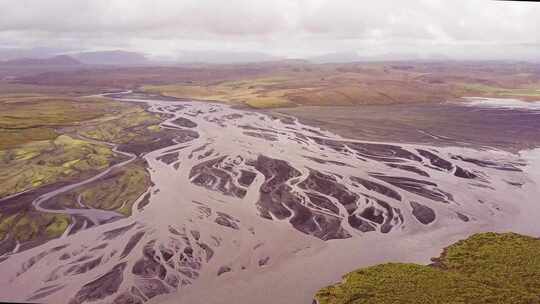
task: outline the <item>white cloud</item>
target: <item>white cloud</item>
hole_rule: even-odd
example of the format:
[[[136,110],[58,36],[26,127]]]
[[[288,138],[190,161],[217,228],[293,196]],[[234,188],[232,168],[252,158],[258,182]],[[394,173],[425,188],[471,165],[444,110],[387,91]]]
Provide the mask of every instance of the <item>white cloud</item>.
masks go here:
[[[409,0],[405,1],[385,0],[372,1],[352,0],[162,0],[17,0],[0,0],[0,44],[4,45],[97,48],[126,48],[158,53],[172,53],[180,49],[242,50],[270,52],[281,55],[306,55],[319,53],[356,50],[365,53],[431,52],[455,56],[468,57],[463,48],[475,47],[474,55],[516,57],[540,52],[540,4],[481,0]]]

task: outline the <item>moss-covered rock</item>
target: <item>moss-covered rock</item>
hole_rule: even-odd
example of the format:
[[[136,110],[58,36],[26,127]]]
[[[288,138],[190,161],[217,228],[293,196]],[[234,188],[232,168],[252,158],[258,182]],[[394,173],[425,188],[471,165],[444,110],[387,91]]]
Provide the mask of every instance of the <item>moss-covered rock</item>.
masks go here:
[[[146,170],[143,161],[138,161],[127,166],[110,175],[103,179],[92,184],[80,193],[82,201],[88,206],[98,209],[111,210],[115,210],[126,216],[131,215],[133,205],[138,198],[147,191],[151,184],[149,173]]]
[[[127,143],[140,137],[144,137],[149,131],[155,132],[161,130],[157,124],[160,122],[160,118],[156,115],[150,113],[139,107],[132,107],[134,108],[127,109],[118,115],[112,115],[103,117],[102,119],[96,120],[89,126],[80,131],[80,134],[87,138],[114,143]]]
[[[52,218],[50,222],[48,224],[45,229],[45,233],[48,238],[53,238],[60,237],[66,230],[70,223],[70,217],[67,215],[60,214],[56,214],[51,216]]]
[[[0,172],[5,173],[0,176],[0,197],[32,189],[41,186],[77,177],[81,177],[106,169],[116,157],[111,148],[105,145],[100,145],[73,138],[67,135],[61,135],[54,140],[28,143],[16,148],[0,151]]]
[[[315,296],[319,304],[342,304],[429,303],[461,303],[465,304],[486,303],[540,303],[540,239],[509,233],[503,234],[485,233],[475,235],[446,248],[440,258],[434,259],[435,263],[427,266],[412,264],[393,263],[373,266],[350,273],[345,276],[343,282],[320,290]]]
[[[45,213],[34,211],[21,210],[21,211],[13,214],[5,215],[0,215],[0,240],[4,240],[8,236],[20,243],[36,240],[46,240],[56,238],[62,235],[72,221],[69,215],[59,214]]]

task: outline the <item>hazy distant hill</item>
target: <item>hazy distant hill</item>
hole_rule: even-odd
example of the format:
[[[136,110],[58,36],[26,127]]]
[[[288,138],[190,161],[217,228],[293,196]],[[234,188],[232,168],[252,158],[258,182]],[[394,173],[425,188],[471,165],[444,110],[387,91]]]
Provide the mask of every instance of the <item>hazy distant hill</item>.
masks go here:
[[[6,47],[0,47],[0,61],[5,61],[10,60],[27,58],[40,59],[44,59],[63,54],[67,53],[69,51],[68,49],[54,48],[42,47],[28,48]]]
[[[274,61],[282,59],[271,55],[259,52],[238,52],[216,51],[181,51],[173,61],[179,63],[204,63],[225,64],[246,63],[263,62]]]
[[[308,60],[314,63],[336,63],[355,62],[360,61],[363,59],[355,52],[352,51],[348,52],[342,52],[330,53],[312,57],[308,58]]]
[[[0,61],[0,66],[61,66],[72,66],[81,65],[81,62],[77,60],[72,57],[65,55],[61,55],[48,58],[22,58],[3,61]]]
[[[116,51],[106,51],[84,52],[69,54],[81,62],[85,64],[98,65],[118,65],[122,66],[131,65],[145,65],[151,62],[142,54],[135,52],[115,50]]]
[[[308,60],[313,63],[339,63],[362,62],[370,62],[393,61],[442,61],[451,60],[450,57],[439,54],[423,54],[401,53],[387,53],[375,55],[362,55],[354,51],[348,52],[340,52],[324,54],[317,56],[309,57]]]

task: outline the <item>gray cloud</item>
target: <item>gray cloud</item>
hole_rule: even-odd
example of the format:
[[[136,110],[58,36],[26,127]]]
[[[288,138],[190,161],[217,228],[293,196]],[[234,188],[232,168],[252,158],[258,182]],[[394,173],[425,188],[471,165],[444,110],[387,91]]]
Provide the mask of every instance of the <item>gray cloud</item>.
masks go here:
[[[47,0],[0,0],[0,45],[29,47],[38,46],[96,49],[124,48],[152,53],[173,55],[180,50],[260,51],[283,56],[306,56],[328,52],[355,51],[363,55],[400,54],[438,54],[459,58],[485,58],[526,59],[540,53],[540,4],[475,0],[410,0],[406,1],[384,0],[373,1],[347,0],[160,0]]]

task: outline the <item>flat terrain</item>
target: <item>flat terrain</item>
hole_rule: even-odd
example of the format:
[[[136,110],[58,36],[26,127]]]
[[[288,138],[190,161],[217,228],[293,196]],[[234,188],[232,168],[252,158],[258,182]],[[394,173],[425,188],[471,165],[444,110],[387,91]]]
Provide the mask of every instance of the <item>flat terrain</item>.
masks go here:
[[[126,159],[126,155],[114,152],[113,144],[150,140],[147,136],[155,136],[160,133],[157,124],[159,118],[148,113],[141,107],[100,98],[78,98],[66,95],[8,94],[0,96],[2,110],[0,114],[0,209],[0,238],[3,242],[0,251],[12,250],[18,244],[32,246],[32,242],[41,241],[60,236],[77,220],[63,212],[51,213],[37,212],[31,205],[32,200],[45,192],[65,184],[85,179],[104,171],[116,163]],[[81,197],[102,209],[118,209],[119,214],[130,215],[131,206],[146,190],[150,184],[150,177],[145,171],[146,163],[139,161],[121,170],[100,183],[96,182],[89,188],[81,192]],[[74,200],[69,200],[56,206],[69,206]],[[9,197],[24,192],[22,196]]]
[[[62,142],[67,139],[108,146],[120,159],[93,177],[82,179],[72,178],[69,183],[36,188],[40,195],[23,194],[2,201],[3,213],[12,212],[18,223],[12,224],[8,218],[3,243],[6,261],[0,265],[3,276],[0,282],[7,299],[58,302],[85,303],[96,301],[119,303],[253,303],[275,303],[277,293],[282,302],[310,303],[316,290],[335,281],[343,273],[367,264],[392,261],[422,262],[452,240],[477,232],[508,229],[538,233],[538,226],[531,224],[540,211],[534,203],[539,191],[529,172],[530,160],[508,152],[458,147],[436,147],[421,144],[377,143],[351,139],[301,122],[293,117],[243,109],[219,103],[180,101],[138,93],[117,93],[102,96],[115,98],[120,105],[130,102],[119,117],[99,117],[55,138]]]
[[[97,90],[136,89],[182,98],[213,100],[237,104],[245,104],[253,108],[286,107],[301,105],[314,106],[350,106],[371,104],[424,103],[446,101],[466,96],[513,97],[529,100],[538,100],[540,85],[540,66],[536,64],[515,62],[397,62],[326,64],[312,64],[302,61],[291,60],[265,63],[226,65],[189,65],[173,67],[74,67],[48,71],[10,68],[4,72],[4,86],[11,91],[20,90],[21,86],[42,88],[46,86],[57,90],[68,89],[83,91],[93,88]]]
[[[533,100],[540,98],[540,75],[538,67],[519,64],[493,64],[417,63],[410,64],[388,63],[359,63],[343,65],[306,65],[288,66],[264,70],[264,76],[244,78],[240,75],[236,81],[222,81],[182,83],[166,85],[151,85],[141,87],[146,91],[181,98],[201,99],[243,104],[256,108],[268,108],[302,106],[356,106],[370,104],[430,103],[456,99],[465,96],[514,97]]]
[[[278,116],[282,114],[294,116],[306,123],[326,129],[349,138],[383,142],[420,143],[438,146],[457,146],[498,149],[515,152],[540,146],[540,137],[537,132],[540,128],[539,110],[531,111],[507,108],[475,107],[466,101],[446,103],[426,103],[383,105],[369,105],[353,107],[336,107],[310,106],[276,109],[269,112]]]
[[[537,96],[540,76],[538,65],[506,62],[366,63],[314,65],[297,60],[262,64],[173,66],[169,67],[106,67],[84,66],[56,69],[10,67],[0,73],[0,209],[0,300],[54,303],[249,303],[311,303],[316,290],[337,282],[342,275],[352,270],[387,262],[426,263],[452,242],[479,232],[510,231],[539,236],[538,179],[538,148],[540,144]],[[464,276],[437,272],[431,278],[442,281],[448,275],[463,280]],[[404,270],[423,273],[427,266],[407,265]],[[519,97],[525,101],[507,105],[508,100],[493,98]],[[388,269],[393,275],[404,269]],[[489,97],[472,100],[464,96]]]

